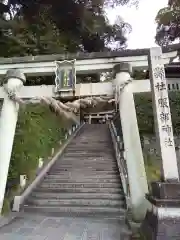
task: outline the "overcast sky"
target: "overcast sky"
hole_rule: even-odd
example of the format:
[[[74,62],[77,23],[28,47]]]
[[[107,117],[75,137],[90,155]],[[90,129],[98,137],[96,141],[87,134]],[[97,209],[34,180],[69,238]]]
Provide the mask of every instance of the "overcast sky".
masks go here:
[[[154,38],[156,30],[156,27],[155,18],[159,9],[160,9],[167,6],[168,0],[140,0],[139,6],[137,9],[134,7],[118,7],[114,9],[108,9],[107,14],[111,24],[112,23],[113,23],[118,15],[120,15],[126,22],[130,23],[132,27],[132,31],[130,35],[129,36],[128,44],[128,48],[142,48],[156,46],[154,42]]]

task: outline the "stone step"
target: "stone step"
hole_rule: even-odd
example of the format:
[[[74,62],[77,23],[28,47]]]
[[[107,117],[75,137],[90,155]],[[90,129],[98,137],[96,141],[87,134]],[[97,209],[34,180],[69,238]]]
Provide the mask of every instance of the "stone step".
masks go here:
[[[44,199],[50,199],[48,198],[55,199],[93,199],[97,198],[106,199],[120,200],[124,199],[123,192],[117,194],[115,193],[81,193],[58,193],[40,192],[34,191],[31,195],[31,197],[35,198]]]
[[[115,161],[107,160],[109,161],[104,160],[98,161],[92,160],[86,161],[85,159],[81,159],[77,160],[73,159],[70,161],[66,159],[62,159],[64,160],[60,160],[55,163],[54,166],[59,166],[66,165],[73,166],[80,165],[84,164],[82,165],[96,166],[100,166],[98,165],[103,166],[101,165],[107,166],[105,165],[110,166],[117,166],[117,162]]]
[[[92,162],[107,163],[111,162],[113,163],[117,163],[116,158],[115,160],[114,156],[101,155],[97,156],[97,155],[92,156],[91,154],[87,155],[87,154],[74,154],[70,155],[64,155],[60,157],[57,161],[66,162],[66,161],[68,162],[69,161],[70,163],[74,161],[77,161],[77,163],[83,161],[88,162],[86,163]]]
[[[106,154],[102,153],[100,154],[99,152],[94,154],[91,153],[93,152],[89,152],[85,154],[84,152],[80,152],[77,154],[78,156],[76,159],[76,161],[83,159],[84,160],[90,161],[95,160],[100,161],[104,160],[102,161],[108,161],[108,160],[112,161],[116,161],[115,156],[114,158],[114,153],[110,154]],[[66,157],[66,162],[69,158],[69,160],[73,160],[75,155],[72,154],[74,153],[69,154],[70,155],[71,155],[68,159],[67,155],[68,157],[68,152],[67,153],[65,152],[61,157],[62,160],[62,157]],[[76,151],[75,149],[74,151]]]
[[[117,165],[117,161],[110,159],[106,159],[104,158],[100,159],[94,158],[88,159],[83,157],[81,160],[81,158],[75,159],[76,158],[65,159],[57,160],[57,163],[56,161],[55,165],[58,164],[70,164],[68,165],[77,164],[83,164],[81,163],[88,164],[97,164],[101,165],[104,164],[108,164]]]
[[[86,169],[88,168],[81,170],[83,169],[77,168],[79,169],[72,169],[68,170],[68,173],[74,173],[78,174],[84,172],[84,174],[100,174],[98,175],[102,174],[106,175],[107,174],[115,174],[113,175],[117,174],[115,175],[119,174],[119,171],[117,170],[104,170]],[[58,173],[67,172],[67,170],[62,171],[64,170],[53,169],[51,168],[50,172],[51,174]]]
[[[95,143],[93,147],[93,145],[89,146],[82,144],[75,145],[71,146],[67,146],[69,147],[63,151],[67,153],[69,152],[72,153],[72,152],[77,150],[77,152],[84,152],[89,153],[91,151],[95,151],[91,153],[100,153],[98,152],[110,154],[113,153],[113,149],[111,145],[98,145],[98,143]]]
[[[73,139],[73,140],[70,144],[70,146],[79,145],[81,145],[82,144],[87,146],[88,147],[94,146],[96,143],[99,147],[100,146],[106,145],[108,147],[112,145],[111,138],[110,140],[109,136],[104,136],[106,135],[98,137],[93,136],[93,133],[92,136],[85,139],[78,137],[80,138]],[[103,140],[100,138],[104,138],[104,141],[100,141]],[[77,141],[74,141],[75,140]]]
[[[83,160],[77,161],[74,159],[74,160],[70,162],[66,161],[60,161],[56,162],[54,166],[52,167],[61,166],[68,166],[70,167],[79,166],[77,165],[82,166],[89,166],[94,167],[99,166],[110,167],[108,166],[113,167],[117,167],[117,163],[115,162],[110,161],[106,162],[104,161],[100,162],[96,161],[90,161],[88,162]]]
[[[85,180],[92,179],[98,180],[100,181],[104,179],[107,180],[120,180],[120,176],[119,174],[115,175],[114,174],[112,175],[99,175],[95,174],[89,175],[84,174],[84,176],[82,173],[77,175],[78,174],[71,173],[73,174],[58,174],[60,175],[56,174],[50,174],[50,173],[45,176],[45,179],[57,179],[68,180],[72,180],[72,181],[77,179],[81,179]]]
[[[77,152],[84,152],[88,153],[93,150],[94,152],[91,153],[100,153],[98,152],[110,154],[113,153],[113,149],[112,146],[114,146],[109,144],[107,145],[99,145],[98,143],[94,143],[96,144],[90,146],[82,144],[74,145],[72,146],[68,145],[68,148],[67,148],[63,151],[67,153],[69,152],[72,153],[72,152],[77,150]]]
[[[74,153],[72,152],[77,150],[77,152],[84,152],[88,153],[93,150],[95,152],[92,152],[92,154],[99,153],[99,152],[104,153],[110,154],[113,153],[113,149],[111,145],[105,146],[106,145],[98,146],[98,143],[95,143],[94,146],[89,146],[89,147],[85,145],[82,145],[78,144],[80,145],[68,146],[69,147],[64,150],[64,153],[69,153],[67,152]]]
[[[29,198],[28,199],[26,205],[43,206],[41,205],[52,206],[65,206],[63,207],[71,206],[75,206],[88,207],[86,206],[92,207],[96,206],[101,207],[117,207],[121,208],[124,207],[124,201],[119,200],[105,199],[39,199],[31,197]]]
[[[87,155],[87,157],[103,157],[105,156],[110,157],[114,156],[114,151],[108,151],[99,149],[99,151],[97,151],[98,147],[97,147],[93,149],[87,149],[86,147],[82,147],[80,148],[75,148],[71,150],[71,148],[69,151],[68,147],[63,153],[63,156],[72,156],[74,154],[76,156],[80,155],[84,156]]]
[[[77,212],[55,212],[55,213],[51,211],[46,212],[46,210],[45,209],[41,210],[36,210],[39,208],[31,208],[31,206],[30,206],[25,209],[24,210],[23,214],[26,215],[24,214],[42,215],[40,216],[45,215],[43,216],[48,217],[73,218],[78,218],[93,219],[93,221],[96,220],[103,219],[103,221],[107,220],[108,221],[112,221],[114,220],[119,223],[119,227],[123,227],[126,228],[126,222],[125,224],[126,219],[125,216],[122,216],[118,213],[100,213],[102,212],[95,213]],[[127,239],[123,234],[123,240],[130,240],[129,235]]]
[[[91,163],[93,164],[87,163],[89,164],[84,164],[83,161],[81,163],[77,163],[76,165],[76,163],[70,164],[57,164],[51,167],[54,167],[52,168],[61,167],[66,167],[74,169],[72,168],[77,167],[85,167],[90,168],[94,169],[92,168],[98,168],[96,167],[107,169],[105,168],[109,169],[107,168],[112,168],[116,170],[117,168],[117,164],[114,164],[114,165],[110,163],[106,164],[97,164]]]
[[[105,164],[112,163],[117,163],[116,158],[115,160],[114,156],[104,156],[100,155],[102,156],[97,156],[97,159],[95,155],[93,156],[88,156],[84,154],[80,154],[78,155],[66,156],[68,155],[63,156],[57,160],[57,162],[61,162],[66,163],[64,162],[72,163],[76,162],[79,163],[83,162],[88,163],[92,162],[93,163],[100,163],[98,164],[105,163]]]
[[[70,148],[70,150],[77,148],[77,150],[83,150],[83,149],[87,150],[91,149],[95,149],[96,152],[98,152],[97,149],[97,147],[102,151],[104,147],[104,150],[108,152],[112,152],[113,150],[112,148],[113,144],[111,143],[107,143],[109,142],[102,144],[104,143],[100,144],[99,143],[98,139],[97,141],[95,141],[92,145],[92,140],[88,140],[91,141],[91,143],[87,144],[82,142],[78,142],[77,144],[73,143],[72,145],[68,145],[68,148]]]
[[[95,179],[91,178],[86,179],[78,178],[79,177],[72,179],[70,179],[66,178],[68,179],[54,178],[46,178],[46,176],[43,182],[46,183],[50,182],[53,183],[72,183],[70,184],[76,183],[80,184],[87,183],[116,183],[121,184],[121,183],[120,179],[105,179],[93,178]]]
[[[114,215],[115,213],[115,216],[119,216],[119,219],[121,219],[125,220],[125,215],[126,211],[125,210],[118,207],[78,207],[70,206],[66,207],[62,206],[63,207],[49,206],[45,206],[47,205],[41,206],[26,206],[25,204],[24,209],[25,210],[23,211],[33,213],[31,212],[42,213],[47,213],[45,214],[51,213],[55,216],[63,216],[63,214],[67,213],[75,215],[78,215],[85,214],[85,216],[96,216],[100,214],[102,214],[102,216],[108,214],[109,217]]]
[[[102,162],[102,161],[106,162],[110,161],[111,162],[116,162],[116,160],[114,156],[115,155],[110,155],[98,153],[98,156],[97,154],[93,154],[90,152],[88,153],[79,153],[73,154],[75,153],[70,154],[68,152],[68,154],[66,153],[59,158],[59,160],[63,161],[67,161],[69,160],[73,161],[74,160],[78,162],[81,161],[85,160],[90,161],[95,160],[93,159],[98,159],[96,160]]]
[[[84,167],[82,166],[87,167],[92,167],[90,168],[101,167],[107,168],[110,167],[117,168],[117,163],[107,162],[109,163],[102,163],[104,162],[100,163],[92,162],[93,163],[88,162],[90,163],[83,162],[83,160],[81,161],[76,163],[76,162],[71,163],[67,163],[63,161],[64,162],[58,162],[52,167],[62,167],[62,166],[64,167],[65,166],[73,168],[73,167],[77,166]]]
[[[73,150],[72,151],[72,152],[68,150],[67,152],[64,152],[63,157],[75,157],[80,156],[85,157],[83,156],[92,157],[103,157],[108,158],[109,156],[109,158],[113,157],[113,152],[111,152],[109,153],[102,150],[101,152],[100,150],[97,152],[95,152],[94,149],[90,149],[89,151],[85,150],[87,151],[79,151],[75,149]]]
[[[105,143],[110,141],[110,137],[109,139],[110,135],[108,134],[106,133],[108,132],[102,131],[104,132],[103,135],[101,130],[99,134],[97,137],[97,133],[95,137],[95,135],[92,130],[89,134],[86,129],[85,135],[84,133],[84,137],[83,134],[81,134],[78,136],[76,136],[76,138],[73,139],[71,143],[77,143],[76,139],[77,137],[80,142],[82,142],[87,143],[85,144],[89,145],[89,140],[99,140],[99,143]],[[92,142],[93,144],[93,141]]]
[[[60,158],[63,159],[61,158],[66,158],[66,160],[71,160],[76,159],[76,161],[84,159],[83,160],[91,161],[94,160],[100,161],[104,160],[102,161],[116,161],[115,156],[114,158],[114,153],[110,154],[101,153],[97,152],[98,153],[86,152],[87,153],[81,152],[76,152],[76,151],[75,149],[72,153],[66,152],[64,152],[63,156],[62,154]],[[77,153],[74,153],[75,152]]]
[[[61,168],[69,168],[74,169],[74,167],[78,168],[82,167],[80,168],[90,168],[94,169],[99,168],[103,168],[105,170],[109,168],[113,168],[113,169],[117,170],[117,165],[113,164],[115,165],[109,164],[84,164],[83,162],[81,163],[76,163],[78,164],[73,163],[73,165],[69,164],[57,164],[51,167],[53,168],[50,169]]]
[[[112,147],[108,145],[106,147],[105,145],[99,146],[97,142],[93,147],[92,145],[88,147],[88,146],[81,144],[83,145],[77,144],[79,145],[69,146],[68,147],[64,152],[69,153],[67,152],[72,153],[74,151],[81,152],[79,153],[84,152],[89,153],[89,151],[95,151],[91,153],[98,153],[100,152],[109,154],[114,152],[113,151]]]
[[[110,130],[105,131],[107,130],[103,131],[99,131],[99,130],[98,128],[99,133],[98,137],[97,134],[94,134],[98,132],[92,132],[94,131],[89,132],[86,130],[85,129],[85,134],[82,134],[82,133],[78,135],[76,135],[76,136],[72,141],[71,143],[75,142],[74,143],[78,142],[74,140],[76,140],[77,137],[79,141],[86,143],[89,145],[89,141],[91,138],[91,140],[95,139],[94,140],[98,139],[99,141],[99,143],[107,142],[110,141],[109,136],[110,138],[110,133],[109,135],[107,131],[108,131]]]
[[[57,163],[50,169],[55,168],[66,167],[70,168],[70,166],[73,170],[74,167],[87,167],[91,168],[102,167],[100,168],[104,167],[104,169],[108,168],[108,167],[112,168],[116,168],[117,170],[117,165],[115,162],[114,164],[110,163],[106,164],[107,163],[100,163],[102,164],[96,163],[98,164],[94,163],[84,163],[83,161],[79,163],[68,164],[70,163]]]
[[[56,161],[55,165],[58,164],[68,164],[70,165],[75,164],[73,165],[78,164],[83,164],[81,163],[88,164],[93,164],[91,165],[95,164],[93,165],[97,164],[102,165],[102,164],[113,165],[117,165],[117,161],[111,159],[107,159],[103,158],[99,160],[94,158],[95,159],[87,159],[83,157],[84,158],[80,158],[76,159],[75,158],[65,159],[57,160],[57,163]]]
[[[106,144],[110,143],[110,135],[102,134],[104,135],[98,136],[92,136],[95,135],[91,133],[91,135],[87,135],[87,131],[86,133],[86,138],[84,138],[80,136],[78,136],[78,139],[80,141],[75,141],[77,138],[74,138],[71,143],[72,144],[84,143],[85,144],[88,146],[92,144],[94,144],[94,142],[97,142],[99,144]],[[88,141],[92,140],[91,141],[91,142]]]
[[[82,143],[87,144],[85,145],[89,146],[93,145],[96,141],[98,145],[101,145],[110,144],[108,143],[112,144],[110,140],[109,136],[108,136],[104,134],[102,137],[102,135],[98,137],[99,136],[94,136],[92,135],[86,138],[86,139],[79,137],[78,140],[80,141],[74,141],[77,139],[73,139],[73,140],[70,144],[70,145]],[[91,142],[88,141],[91,140]]]
[[[90,139],[91,143],[87,144],[82,142],[78,142],[77,144],[68,145],[68,149],[72,150],[76,148],[78,149],[76,150],[83,150],[83,149],[87,150],[91,149],[95,149],[96,152],[98,152],[97,149],[97,147],[102,151],[104,147],[104,150],[108,152],[112,152],[113,151],[112,148],[112,143],[105,143],[99,144],[98,140],[94,142],[94,143],[93,145],[91,140]]]
[[[122,193],[122,189],[121,187],[117,188],[101,188],[97,187],[91,188],[80,188],[82,187],[78,188],[47,188],[49,187],[43,188],[39,186],[39,187],[36,188],[36,191],[41,192],[58,193],[109,193],[107,194],[114,193]]]
[[[100,142],[98,139],[94,140],[94,138],[92,143],[92,139],[88,144],[87,142],[79,141],[79,139],[76,143],[74,142],[70,142],[72,143],[68,145],[68,148],[71,148],[81,146],[85,146],[87,148],[93,148],[97,146],[101,148],[106,147],[107,149],[105,150],[113,150],[110,148],[112,145],[112,144],[109,140],[109,139],[103,142]]]
[[[105,134],[101,134],[101,136],[97,137],[99,136],[92,136],[95,135],[91,133],[91,135],[88,135],[87,130],[86,133],[86,137],[85,139],[83,135],[83,138],[82,135],[79,135],[76,139],[75,137],[70,144],[76,144],[80,142],[82,142],[88,145],[91,145],[89,144],[93,143],[93,141],[90,142],[92,143],[89,143],[89,140],[94,140],[94,141],[98,140],[98,143],[101,144],[109,143],[110,141],[110,135]],[[77,138],[78,138],[79,141],[76,141]]]
[[[61,167],[51,168],[51,171],[57,171],[55,172],[60,171],[81,171],[88,172],[95,171],[93,172],[106,171],[116,171],[117,169],[118,168],[108,167],[110,168],[106,167],[102,168],[104,167],[91,167],[77,166],[72,169],[72,167]]]
[[[41,188],[61,189],[78,188],[119,188],[121,187],[120,183],[72,183],[74,184],[70,183],[61,183],[63,184],[59,183],[50,183],[52,182],[47,183],[43,181],[40,185]]]
[[[59,170],[53,169],[55,170],[51,170],[48,174],[52,175],[56,175],[69,176],[74,175],[78,176],[80,173],[82,177],[82,171],[84,175],[89,176],[94,176],[98,175],[97,176],[101,175],[105,176],[108,175],[108,173],[103,171],[98,171],[85,169],[81,170],[83,169],[74,169],[74,171],[72,170],[67,170],[69,171],[66,170],[62,171],[64,170]],[[109,176],[110,175],[115,176],[119,178],[120,175],[119,172],[109,171]]]
[[[95,159],[87,159],[83,157],[81,160],[81,158],[75,159],[76,158],[65,159],[61,159],[56,161],[55,165],[58,164],[71,164],[69,165],[75,164],[73,165],[78,164],[83,164],[81,163],[88,164],[99,164],[99,165],[103,164],[107,165],[105,164],[109,165],[107,164],[117,165],[117,161],[110,159],[106,159],[102,158],[101,160]]]
[[[82,176],[90,177],[95,176],[99,177],[101,176],[103,178],[114,177],[118,177],[119,179],[120,175],[118,171],[116,172],[111,172],[113,171],[106,173],[108,172],[103,173],[103,172],[101,173],[93,171],[89,172],[87,172],[87,171],[82,174],[82,171],[76,171],[72,172],[74,171],[69,172],[65,171],[54,171],[54,173],[51,169],[50,173],[49,171],[46,176],[48,175],[61,176],[80,176],[84,177]]]
[[[71,147],[72,145],[85,144],[87,147],[95,144],[96,142],[97,144],[98,145],[103,145],[107,144],[106,145],[110,144],[110,145],[112,144],[110,140],[111,140],[108,135],[102,135],[98,137],[99,136],[93,136],[93,133],[90,137],[90,135],[85,139],[80,136],[77,138],[73,139],[71,143],[70,142]],[[87,134],[86,132],[85,134]]]
[[[84,161],[86,163],[92,162],[93,163],[107,163],[107,164],[112,162],[113,163],[117,163],[116,159],[112,156],[97,156],[99,157],[93,156],[80,155],[78,156],[70,156],[72,157],[63,156],[56,161],[58,162],[62,162],[66,163],[64,162],[72,163],[76,162],[78,163]]]
[[[82,150],[84,149],[88,150],[89,149],[95,149],[96,153],[97,151],[97,147],[101,150],[103,150],[104,147],[105,151],[108,151],[106,152],[111,151],[112,153],[112,148],[113,144],[111,143],[106,142],[106,143],[99,144],[99,143],[98,139],[96,142],[95,140],[93,144],[92,144],[92,140],[89,140],[91,143],[87,144],[83,142],[79,142],[79,140],[77,140],[78,142],[77,144],[73,143],[72,145],[68,145],[68,148],[72,149],[71,150],[75,148]]]

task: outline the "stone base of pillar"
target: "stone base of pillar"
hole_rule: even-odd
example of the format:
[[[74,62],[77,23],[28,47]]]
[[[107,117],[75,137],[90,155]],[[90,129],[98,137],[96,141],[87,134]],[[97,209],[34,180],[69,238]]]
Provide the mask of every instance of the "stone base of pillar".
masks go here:
[[[143,236],[144,236],[146,240],[171,240],[180,239],[180,182],[154,182],[151,184],[152,192],[146,196],[152,205],[152,210],[147,212],[145,219],[142,224],[141,228],[141,232]]]

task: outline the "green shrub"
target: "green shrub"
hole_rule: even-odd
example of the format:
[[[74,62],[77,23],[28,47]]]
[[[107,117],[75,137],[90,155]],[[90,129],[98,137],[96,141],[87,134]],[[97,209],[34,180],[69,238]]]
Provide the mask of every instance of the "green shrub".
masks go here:
[[[138,122],[140,133],[141,134],[154,134],[154,120],[152,104],[152,100],[151,93],[144,93],[140,94],[135,94],[134,96],[136,108]],[[180,134],[180,92],[169,92],[170,105],[171,111],[173,128],[174,132],[176,135]]]

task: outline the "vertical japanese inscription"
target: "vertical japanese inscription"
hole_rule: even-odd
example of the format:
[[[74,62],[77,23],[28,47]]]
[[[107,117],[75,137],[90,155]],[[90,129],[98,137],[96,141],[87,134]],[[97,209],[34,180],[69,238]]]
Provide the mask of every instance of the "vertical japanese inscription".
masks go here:
[[[164,66],[159,65],[153,69],[153,78],[156,79],[155,88],[155,94],[157,97],[158,107],[160,111],[159,112],[159,119],[161,123],[160,125],[160,129],[163,133],[163,140],[165,147],[173,147],[174,144],[173,143],[172,127],[171,120],[169,103],[168,94],[165,76]]]
[[[162,51],[160,47],[156,48],[150,48],[149,60],[150,72],[151,80],[150,78],[151,83],[151,87],[153,96],[153,104],[154,112],[155,116],[154,116],[156,127],[156,134],[159,141],[160,148],[162,159],[163,170],[163,174],[165,179],[179,179],[175,150],[174,143],[172,124],[169,103],[168,92],[165,74],[164,66],[162,63]]]

